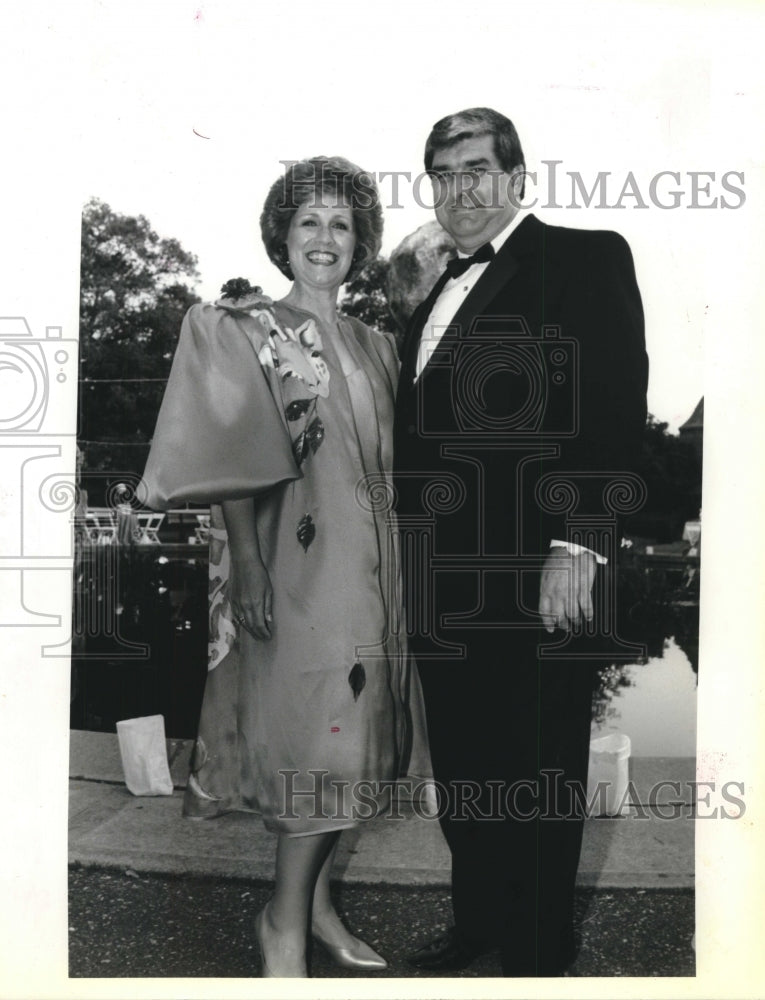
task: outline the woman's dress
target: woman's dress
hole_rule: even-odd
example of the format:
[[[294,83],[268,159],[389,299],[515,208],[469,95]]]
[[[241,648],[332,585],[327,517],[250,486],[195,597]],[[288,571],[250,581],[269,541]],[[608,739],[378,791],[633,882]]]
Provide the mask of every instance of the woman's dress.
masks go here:
[[[352,319],[341,318],[335,331],[326,331],[313,315],[265,299],[251,311],[207,305],[192,307],[185,320],[145,474],[149,506],[164,508],[183,501],[211,502],[209,670],[184,812],[201,818],[236,809],[259,811],[269,829],[297,835],[350,826],[385,807],[392,782],[402,774],[413,751],[426,771],[420,687],[406,656],[391,500],[392,422],[398,366],[393,340]],[[255,495],[260,550],[273,586],[272,638],[259,641],[234,623],[226,589],[229,555],[219,501]],[[332,335],[341,337],[353,365],[344,372],[333,347]]]

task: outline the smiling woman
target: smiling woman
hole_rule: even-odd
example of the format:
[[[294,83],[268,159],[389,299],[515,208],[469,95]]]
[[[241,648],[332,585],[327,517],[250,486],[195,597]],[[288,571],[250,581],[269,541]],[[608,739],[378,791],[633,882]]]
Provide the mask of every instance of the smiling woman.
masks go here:
[[[295,277],[288,254],[287,242],[296,212],[302,208],[305,212],[317,209],[319,202],[326,208],[350,207],[355,238],[355,244],[349,269],[344,276],[345,281],[353,280],[368,262],[376,258],[381,245],[383,224],[382,213],[375,183],[371,175],[340,157],[317,157],[291,165],[285,176],[273,185],[266,199],[260,221],[264,245],[272,262],[292,281]]]
[[[408,667],[401,630],[401,590],[389,508],[393,403],[399,368],[393,339],[337,313],[337,290],[379,252],[382,224],[378,196],[371,177],[344,159],[322,157],[293,164],[270,189],[260,221],[269,257],[294,284],[278,303],[257,292],[194,308],[187,314],[145,472],[150,505],[162,508],[186,501],[211,502],[209,673],[184,809],[192,818],[210,818],[230,810],[258,812],[278,838],[275,893],[255,926],[266,976],[307,976],[306,927],[341,965],[362,971],[386,968],[385,960],[344,928],[329,899],[329,873],[339,832],[362,819],[355,797],[362,783],[378,813],[387,807],[391,781],[404,772],[410,747],[423,733],[419,686]],[[420,773],[427,757],[420,749]]]
[[[298,297],[303,298],[325,292],[335,298],[340,284],[344,281],[352,262],[356,241],[354,229],[352,208],[347,201],[334,199],[332,195],[319,192],[311,202],[300,205],[290,225],[286,242],[288,263],[295,277],[295,284],[285,300],[299,306]]]

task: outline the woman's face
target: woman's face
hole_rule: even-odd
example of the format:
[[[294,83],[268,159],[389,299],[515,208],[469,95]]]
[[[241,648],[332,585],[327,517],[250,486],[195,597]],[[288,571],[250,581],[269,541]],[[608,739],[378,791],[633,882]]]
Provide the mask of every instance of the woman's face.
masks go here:
[[[287,237],[287,246],[290,264],[296,284],[315,289],[337,289],[343,282],[350,268],[356,243],[352,210],[348,203],[334,194],[317,191],[304,203],[300,205],[292,219]]]

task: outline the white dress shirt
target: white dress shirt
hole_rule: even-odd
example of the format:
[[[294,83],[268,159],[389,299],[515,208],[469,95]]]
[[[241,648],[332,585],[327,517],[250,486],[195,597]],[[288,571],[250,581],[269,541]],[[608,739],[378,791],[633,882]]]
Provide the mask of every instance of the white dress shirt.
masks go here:
[[[473,263],[460,277],[448,279],[436,300],[424,326],[419,347],[415,370],[415,383],[436,349],[454,317],[468,295],[491,262]],[[525,217],[523,209],[519,210],[506,228],[499,233],[491,242],[496,254]],[[607,564],[607,559],[598,553],[578,544],[552,538],[550,547],[565,547],[572,556],[591,551],[599,564]],[[458,256],[464,258],[471,255],[458,251]]]
[[[418,354],[415,372],[415,382],[420,375],[463,302],[491,262],[473,263],[460,277],[448,279],[440,293],[423,328]],[[519,210],[507,227],[498,234],[491,242],[496,254],[524,218],[523,210]],[[469,255],[458,250],[458,257],[465,258]]]

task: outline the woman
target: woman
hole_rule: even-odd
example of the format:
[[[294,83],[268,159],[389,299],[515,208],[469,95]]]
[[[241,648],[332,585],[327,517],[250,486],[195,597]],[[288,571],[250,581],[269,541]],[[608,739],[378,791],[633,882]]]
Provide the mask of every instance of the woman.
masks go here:
[[[398,776],[412,736],[409,702],[412,683],[398,637],[399,588],[389,515],[392,411],[398,367],[393,339],[337,313],[337,290],[379,252],[382,226],[378,193],[370,177],[344,159],[320,157],[293,165],[271,188],[261,218],[261,231],[270,259],[294,284],[278,303],[256,293],[192,308],[186,318],[146,468],[149,505],[164,508],[181,501],[212,502],[211,555],[211,635],[209,673],[185,807],[187,815],[206,818],[234,808],[257,811],[278,835],[275,894],[255,921],[265,976],[306,976],[307,930],[344,966],[366,971],[386,968],[386,960],[344,928],[329,899],[329,872],[340,832],[387,805],[378,785]]]

